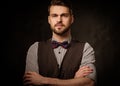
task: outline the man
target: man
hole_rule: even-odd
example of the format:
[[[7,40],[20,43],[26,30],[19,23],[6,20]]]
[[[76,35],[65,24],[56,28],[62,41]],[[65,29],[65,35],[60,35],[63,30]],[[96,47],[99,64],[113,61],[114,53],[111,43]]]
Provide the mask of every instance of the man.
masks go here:
[[[48,18],[48,22],[50,25],[52,32],[52,38],[46,41],[40,42],[35,42],[29,49],[27,54],[26,65],[26,71],[24,77],[24,84],[27,85],[42,85],[63,86],[94,86],[96,74],[95,64],[94,66],[95,60],[94,51],[92,47],[86,42],[80,42],[72,38],[71,33],[70,27],[73,22],[74,22],[74,17],[72,11],[71,5],[65,0],[52,0],[50,5],[48,9],[49,14]]]

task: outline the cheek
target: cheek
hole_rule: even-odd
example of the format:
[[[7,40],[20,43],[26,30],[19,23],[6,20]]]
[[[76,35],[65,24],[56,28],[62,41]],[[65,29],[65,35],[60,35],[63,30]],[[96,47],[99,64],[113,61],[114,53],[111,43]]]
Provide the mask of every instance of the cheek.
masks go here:
[[[53,25],[55,24],[55,20],[50,20],[50,24]]]
[[[66,24],[69,25],[72,23],[71,19],[70,19],[66,21]]]

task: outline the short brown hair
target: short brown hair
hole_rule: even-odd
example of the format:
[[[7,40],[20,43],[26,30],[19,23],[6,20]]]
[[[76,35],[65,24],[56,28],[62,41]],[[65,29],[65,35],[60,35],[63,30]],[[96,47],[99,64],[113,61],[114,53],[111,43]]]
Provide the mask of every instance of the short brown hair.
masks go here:
[[[50,12],[50,8],[51,6],[55,6],[55,5],[68,7],[70,11],[70,14],[72,14],[72,2],[69,0],[51,0],[50,5],[48,7],[48,12]]]

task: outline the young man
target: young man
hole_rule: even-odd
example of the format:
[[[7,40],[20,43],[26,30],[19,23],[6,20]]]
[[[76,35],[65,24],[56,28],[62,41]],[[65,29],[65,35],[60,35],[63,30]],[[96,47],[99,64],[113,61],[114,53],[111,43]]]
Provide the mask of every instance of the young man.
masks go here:
[[[49,14],[48,19],[52,32],[52,38],[46,41],[40,42],[35,42],[29,49],[27,54],[26,65],[26,71],[24,75],[24,84],[27,85],[42,85],[63,86],[94,86],[96,76],[96,72],[95,65],[94,66],[95,60],[94,51],[92,47],[86,42],[80,42],[72,38],[71,33],[70,27],[71,25],[74,21],[74,17],[72,11],[71,5],[65,0],[52,0],[50,5],[48,9]]]

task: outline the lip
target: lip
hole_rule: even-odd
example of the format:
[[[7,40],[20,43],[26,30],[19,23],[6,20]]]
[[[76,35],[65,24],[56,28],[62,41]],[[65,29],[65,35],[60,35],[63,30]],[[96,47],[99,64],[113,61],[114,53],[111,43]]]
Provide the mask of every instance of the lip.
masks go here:
[[[55,25],[58,27],[62,27],[64,25]]]
[[[55,26],[58,28],[62,28],[62,26],[60,25]]]
[[[62,24],[57,24],[54,26],[58,26],[62,27],[64,25]]]

